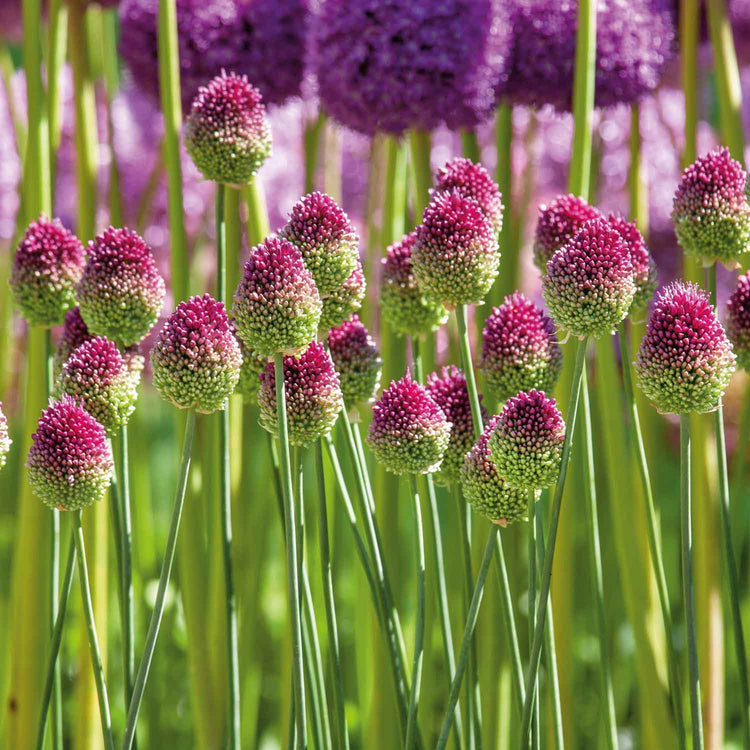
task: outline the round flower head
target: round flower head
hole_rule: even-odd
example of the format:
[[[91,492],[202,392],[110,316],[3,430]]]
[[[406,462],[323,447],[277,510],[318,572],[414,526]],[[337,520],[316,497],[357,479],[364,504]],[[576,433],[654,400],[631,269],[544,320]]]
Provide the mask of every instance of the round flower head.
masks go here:
[[[165,296],[165,283],[158,270],[151,249],[137,233],[127,228],[116,229],[111,227],[89,244],[87,262],[77,289],[77,295],[81,316],[92,334],[106,337],[125,347],[139,342],[147,335],[158,319],[162,309]]]
[[[233,392],[239,379],[242,355],[223,304],[205,293],[180,303],[164,324],[151,351],[151,361],[154,385],[163,397],[179,408],[194,409],[202,413],[210,413],[225,408],[226,401]]]
[[[486,169],[480,164],[476,164],[467,158],[455,157],[439,170],[436,177],[437,191],[444,191],[457,190],[461,195],[475,199],[497,235],[501,234],[503,221],[503,210],[502,197],[497,184],[492,179]]]
[[[507,400],[500,414],[500,418],[490,437],[489,446],[491,456],[500,474],[509,486],[522,490],[537,490],[550,486],[556,481],[560,468],[565,431],[565,425],[562,415],[556,406],[555,400],[547,397],[544,392],[533,389],[528,392],[521,392]]]
[[[439,469],[450,440],[451,426],[442,410],[429,394],[426,388],[413,381],[408,373],[401,380],[393,381],[373,407],[373,415],[368,434],[367,443],[378,461],[386,470],[396,474],[413,474],[434,472]]]
[[[29,324],[50,327],[62,323],[66,312],[75,305],[75,288],[84,270],[85,254],[81,242],[56,219],[51,220],[43,216],[30,224],[16,252],[9,280],[11,291],[16,303]]]
[[[380,306],[384,318],[397,334],[418,337],[436,330],[448,320],[448,312],[442,303],[437,303],[425,297],[417,282],[413,269],[411,257],[416,238],[416,232],[411,232],[388,248],[386,257],[383,261],[383,275],[380,293]]]
[[[498,414],[490,419],[481,436],[465,456],[460,475],[461,485],[464,496],[474,509],[492,521],[504,526],[525,517],[527,512],[528,493],[509,487],[500,475],[490,455],[489,441],[500,419]]]
[[[322,310],[318,330],[323,338],[331,328],[337,327],[361,309],[366,293],[366,281],[361,262],[357,259],[355,270],[338,289],[322,300]]]
[[[0,402],[0,470],[5,466],[12,442],[9,436],[9,432],[7,419],[3,411],[2,402]]]
[[[76,349],[82,344],[94,338],[88,329],[80,313],[80,309],[76,306],[66,314],[62,333],[57,345],[55,359],[58,366],[62,367],[71,354]]]
[[[416,240],[412,252],[413,269],[417,282],[427,297],[451,307],[467,304],[479,304],[490,289],[498,273],[500,254],[496,237],[492,227],[475,199],[465,197],[457,190],[443,193],[436,193],[424,212],[422,223],[416,230]]]
[[[533,246],[534,262],[542,273],[546,273],[547,262],[551,259],[555,252],[572,239],[586,222],[601,217],[599,210],[588,204],[584,199],[571,194],[563,194],[552,200],[549,205],[543,205],[539,207],[539,216],[535,231]]]
[[[251,349],[246,346],[242,340],[238,337],[242,359],[239,378],[235,391],[237,394],[241,395],[246,403],[256,403],[260,384],[260,374],[265,368],[267,363],[267,359],[258,355]]]
[[[61,510],[79,510],[103,498],[111,480],[114,466],[105,428],[70,397],[64,395],[60,400],[51,402],[49,408],[43,411],[34,434],[26,463],[30,483],[34,491],[46,505]]]
[[[750,271],[739,277],[736,289],[729,298],[727,305],[727,332],[740,366],[746,371],[750,371]]]
[[[650,316],[645,335],[641,342],[635,365],[639,386],[660,412],[681,414],[694,412],[701,413],[711,411],[717,407],[735,368],[735,357],[728,339],[706,295],[696,284],[675,281],[661,291]]]
[[[628,248],[618,232],[604,219],[595,219],[585,224],[570,242],[557,251],[547,265],[547,274],[542,281],[543,296],[552,317],[558,325],[579,337],[590,336],[595,338],[613,331],[626,316],[631,306],[636,290],[633,269]]]
[[[560,375],[562,367],[562,351],[555,337],[554,323],[543,311],[519,291],[505,298],[503,304],[494,308],[490,316],[486,319],[482,334],[482,350],[479,366],[491,390],[501,403],[520,391],[527,391],[534,388],[548,392],[552,391]]]
[[[353,315],[350,319],[329,331],[327,340],[331,358],[339,375],[342,394],[347,405],[352,406],[373,401],[379,387],[383,362],[378,347],[357,315]]]
[[[311,273],[305,265],[300,251],[288,241],[277,237],[270,237],[253,249],[244,268],[243,277],[235,292],[232,313],[239,338],[260,356],[273,357],[276,353],[293,354],[302,350],[315,338],[322,311],[322,303]]]
[[[292,445],[305,447],[330,433],[343,407],[343,400],[339,378],[331,358],[321,343],[314,342],[298,357],[285,357],[283,361],[287,421],[289,440]],[[261,426],[274,435],[278,435],[277,405],[275,386],[275,365],[270,361],[260,376],[260,388],[258,394]]]
[[[750,208],[746,191],[747,175],[741,165],[731,157],[726,147],[711,152],[697,160],[685,169],[674,197],[672,216],[677,239],[687,254],[707,263],[717,260],[729,264],[736,262],[739,256],[750,251]]]

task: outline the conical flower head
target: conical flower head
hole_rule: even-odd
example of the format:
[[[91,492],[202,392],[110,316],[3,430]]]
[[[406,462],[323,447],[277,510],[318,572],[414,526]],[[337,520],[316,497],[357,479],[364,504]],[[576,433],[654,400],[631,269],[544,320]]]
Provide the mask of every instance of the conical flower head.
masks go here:
[[[490,419],[481,436],[465,456],[460,476],[462,490],[465,498],[475,510],[490,520],[504,526],[526,516],[528,504],[528,493],[508,486],[499,473],[490,453],[489,446],[490,437],[496,428],[500,418],[498,414]]]
[[[412,250],[412,262],[417,282],[426,296],[449,307],[480,303],[491,287],[498,273],[500,254],[496,237],[491,225],[474,198],[465,197],[457,190],[435,194],[424,212],[422,223],[416,230],[416,241]]]
[[[260,356],[271,357],[277,353],[294,354],[304,349],[315,338],[321,315],[322,303],[311,273],[305,265],[300,251],[287,240],[277,237],[270,237],[253,249],[245,266],[243,277],[234,295],[233,315],[238,335],[246,345]]]
[[[397,334],[419,337],[436,330],[448,320],[448,312],[443,304],[427,298],[417,283],[412,264],[412,250],[416,241],[416,232],[411,232],[388,248],[386,257],[383,261],[383,274],[380,295],[380,304],[383,317]]]
[[[729,298],[727,305],[727,332],[740,366],[746,371],[750,371],[750,271],[739,277],[736,289]]]
[[[322,300],[322,310],[318,329],[320,337],[325,337],[329,330],[340,325],[355,313],[360,310],[366,295],[366,281],[361,262],[357,259],[356,267],[350,276],[345,280],[343,284]]]
[[[314,192],[303,197],[292,209],[287,223],[278,234],[299,248],[306,266],[312,274],[319,292],[322,298],[335,294],[356,269],[359,259],[358,250],[359,238],[347,215],[330,195]]]
[[[330,433],[343,407],[343,401],[339,378],[332,360],[321,343],[313,342],[302,355],[284,357],[283,362],[287,424],[289,440],[292,445],[306,447]],[[260,388],[258,394],[261,426],[274,435],[278,435],[277,406],[275,383],[275,365],[270,361],[260,376]]]
[[[612,332],[627,315],[636,292],[633,269],[628,247],[617,231],[605,219],[594,219],[583,226],[571,241],[558,250],[547,265],[547,273],[542,282],[543,298],[556,324],[579,337],[590,336],[595,338]]]
[[[508,485],[519,490],[538,490],[554,484],[559,472],[565,435],[565,425],[562,415],[556,406],[555,400],[547,397],[543,392],[533,389],[527,393],[522,392],[507,400],[500,414],[500,418],[490,438],[489,444],[490,454],[500,474]]]
[[[372,402],[379,387],[383,362],[378,347],[357,315],[353,315],[350,319],[329,331],[328,338],[329,351],[340,380],[341,389],[345,403],[349,406]]]
[[[482,334],[482,350],[479,367],[485,378],[490,389],[501,403],[517,393],[535,388],[547,392],[552,391],[560,375],[562,367],[562,351],[555,337],[554,323],[541,309],[520,292],[505,297],[503,304],[495,308],[485,322]]]
[[[732,159],[727,148],[721,148],[701,157],[685,169],[674,197],[672,216],[677,239],[687,254],[708,264],[716,260],[733,265],[741,255],[750,251],[750,208],[746,191],[747,175],[740,163]]]
[[[12,442],[9,435],[9,431],[7,419],[3,411],[2,402],[0,402],[0,470],[5,466]]]
[[[223,72],[198,90],[185,125],[185,147],[198,169],[206,179],[219,183],[239,186],[247,184],[271,153],[271,132],[260,92],[248,81],[247,76]]]
[[[80,312],[80,308],[76,306],[66,313],[62,334],[58,342],[55,357],[56,363],[60,368],[65,363],[74,350],[84,343],[94,338],[83,319]]]
[[[682,414],[694,412],[702,413],[714,410],[718,406],[735,368],[735,356],[728,338],[705,294],[696,284],[675,281],[661,291],[650,316],[645,335],[641,342],[635,365],[639,386],[660,412]]]
[[[163,307],[165,295],[165,283],[157,268],[151,249],[137,233],[127,228],[116,229],[111,227],[89,243],[87,262],[76,292],[82,318],[92,334],[106,337],[125,347],[138,343],[146,336],[157,321]]]
[[[79,510],[103,498],[111,480],[114,466],[105,428],[69,396],[63,396],[60,400],[51,402],[49,408],[43,411],[34,434],[26,463],[30,483],[34,491],[46,505],[62,510]]]
[[[164,324],[151,351],[151,361],[154,385],[163,397],[179,408],[194,409],[202,413],[211,413],[225,408],[227,399],[233,392],[238,382],[242,360],[240,349],[223,304],[205,293],[180,303]]]
[[[239,378],[235,391],[238,394],[242,396],[245,402],[253,404],[257,403],[257,399],[260,382],[260,374],[265,369],[267,362],[267,358],[258,356],[252,349],[247,347],[241,339],[237,337],[240,348],[242,359]]]
[[[58,219],[51,220],[43,216],[30,224],[16,251],[9,282],[14,299],[29,324],[50,327],[62,323],[66,312],[75,305],[75,288],[83,273],[85,258],[83,246],[76,236],[66,229]]]
[[[438,470],[449,443],[451,426],[443,412],[425,388],[413,381],[408,373],[401,380],[393,381],[373,407],[373,415],[367,439],[367,443],[378,461],[386,470],[396,474],[409,474],[430,473]]]

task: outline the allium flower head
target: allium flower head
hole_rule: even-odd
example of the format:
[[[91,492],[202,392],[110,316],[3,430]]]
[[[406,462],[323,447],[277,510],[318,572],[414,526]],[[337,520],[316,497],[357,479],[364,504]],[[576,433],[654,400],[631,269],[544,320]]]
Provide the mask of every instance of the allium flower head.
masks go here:
[[[55,357],[57,365],[61,367],[76,348],[95,337],[89,331],[80,313],[80,309],[77,306],[69,310],[66,315],[61,336],[58,341],[56,353]]]
[[[684,282],[674,282],[661,291],[650,315],[645,336],[641,342],[635,365],[639,386],[660,412],[681,414],[694,412],[701,413],[711,411],[717,407],[735,368],[735,356],[728,338],[705,294],[697,285]]]
[[[267,362],[267,358],[258,356],[253,350],[248,348],[238,336],[237,338],[240,348],[242,359],[239,378],[235,391],[237,394],[241,395],[246,403],[256,403],[260,384],[260,374],[265,369]]]
[[[657,287],[657,272],[656,265],[650,253],[643,236],[637,227],[635,222],[629,222],[620,215],[610,213],[607,218],[610,224],[620,235],[629,249],[631,263],[633,268],[636,290],[631,307],[631,312],[644,312],[653,297]]]
[[[292,445],[305,447],[330,433],[343,407],[343,400],[339,378],[332,360],[322,344],[313,341],[299,357],[284,357],[283,361],[287,423],[289,440]],[[260,389],[258,393],[261,426],[274,435],[278,435],[277,404],[275,386],[275,365],[270,361],[260,376]]]
[[[340,379],[341,390],[346,404],[352,406],[373,401],[380,383],[383,362],[378,347],[357,315],[353,315],[350,319],[329,331],[327,340],[330,354]]]
[[[740,163],[732,159],[727,148],[719,148],[698,159],[685,169],[674,197],[672,217],[678,241],[687,254],[707,263],[717,260],[729,264],[738,260],[739,256],[750,251],[750,207],[747,194],[747,175]]]
[[[125,347],[138,343],[145,337],[157,321],[162,309],[165,296],[165,283],[157,268],[151,249],[137,233],[127,228],[116,229],[111,227],[89,243],[87,262],[76,292],[82,318],[92,334],[106,337]]]
[[[271,357],[278,353],[293,354],[302,350],[315,338],[322,311],[321,300],[311,273],[305,265],[300,251],[288,241],[277,237],[270,237],[253,249],[245,266],[243,277],[234,295],[233,315],[238,335],[248,347],[261,356]]]
[[[43,411],[34,434],[26,463],[30,483],[34,491],[46,505],[62,510],[79,510],[101,499],[110,483],[114,467],[105,428],[69,396],[64,396],[58,401],[53,401],[47,409]]]
[[[727,305],[727,332],[740,366],[746,371],[750,371],[750,271],[739,277],[736,289],[729,298]]]
[[[451,307],[480,303],[491,287],[498,273],[500,254],[496,237],[492,227],[475,200],[464,196],[457,190],[435,194],[424,212],[422,223],[416,230],[416,241],[412,250],[413,269],[418,284],[427,297]]]
[[[0,402],[0,470],[5,466],[12,442],[9,436],[9,431],[7,419],[3,411],[2,402]]]
[[[605,219],[595,219],[585,224],[570,242],[557,251],[547,265],[547,273],[542,282],[543,297],[552,317],[558,325],[577,336],[597,337],[612,332],[628,313],[636,291],[633,268],[628,247],[617,231]]]
[[[322,300],[322,310],[318,329],[321,336],[325,336],[330,329],[339,326],[352,315],[359,311],[362,306],[366,293],[366,282],[361,261],[357,259],[355,269],[342,285]]]
[[[373,407],[373,415],[367,439],[367,443],[378,461],[386,470],[396,474],[413,474],[434,472],[439,469],[450,440],[451,426],[442,410],[424,387],[413,381],[408,373],[401,380],[393,381]]]
[[[176,309],[164,324],[151,351],[151,361],[154,385],[163,397],[179,408],[194,409],[202,413],[210,413],[224,408],[228,397],[233,393],[239,378],[242,356],[223,304],[204,294],[179,303]]]
[[[50,327],[62,323],[65,314],[75,303],[75,288],[82,275],[85,261],[85,253],[80,241],[56,219],[51,220],[43,216],[30,224],[16,251],[10,276],[10,288],[16,303],[29,324]]]
[[[495,307],[485,322],[482,334],[482,350],[479,366],[490,388],[501,403],[520,391],[527,391],[533,388],[547,392],[552,391],[560,375],[562,367],[562,351],[555,337],[554,323],[543,311],[519,291],[506,297],[502,305]]]

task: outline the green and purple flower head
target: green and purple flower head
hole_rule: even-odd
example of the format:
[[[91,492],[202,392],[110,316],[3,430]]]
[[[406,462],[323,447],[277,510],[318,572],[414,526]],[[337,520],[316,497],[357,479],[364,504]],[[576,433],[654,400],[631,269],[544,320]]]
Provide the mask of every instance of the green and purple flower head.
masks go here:
[[[30,224],[16,251],[9,281],[13,298],[29,324],[48,327],[61,324],[67,311],[75,305],[75,289],[83,273],[85,261],[85,252],[79,239],[63,226],[59,220],[43,216]]]
[[[485,322],[482,334],[482,349],[479,365],[490,389],[501,403],[520,391],[527,391],[533,388],[547,392],[552,391],[560,375],[562,367],[562,351],[555,337],[554,323],[541,309],[520,292],[516,291],[512,295],[506,296],[502,305],[495,307]]]
[[[242,396],[243,400],[247,403],[253,404],[257,403],[257,399],[260,382],[260,373],[265,369],[268,359],[258,355],[244,343],[242,339],[237,337],[242,358],[239,379],[234,392]]]
[[[74,350],[84,343],[94,338],[88,329],[80,313],[80,308],[77,306],[68,311],[65,317],[62,333],[58,341],[55,357],[56,363],[60,368],[65,363]]]
[[[7,418],[3,411],[2,402],[0,402],[0,470],[5,466],[12,442],[10,438]]]
[[[242,356],[223,303],[217,301],[207,294],[182,301],[165,323],[151,351],[151,361],[154,385],[163,397],[179,408],[194,409],[202,413],[211,413],[225,408],[228,397],[233,393],[239,379]]]
[[[43,411],[34,434],[26,463],[30,483],[34,491],[47,506],[61,510],[79,510],[103,498],[111,480],[114,466],[105,428],[70,397],[64,394],[60,400],[51,402],[49,407]]]
[[[366,328],[357,315],[353,315],[349,320],[330,330],[327,338],[329,351],[340,380],[341,389],[345,403],[350,406],[372,402],[377,394],[381,378],[383,361],[379,349]]]
[[[413,381],[408,373],[401,380],[393,381],[373,407],[373,416],[366,441],[378,461],[387,471],[397,474],[415,474],[435,472],[439,469],[450,440],[451,426],[442,410],[424,387]]]
[[[737,358],[738,364],[746,371],[750,371],[750,271],[739,277],[736,288],[730,297],[727,304],[727,332]]]
[[[289,441],[292,445],[306,447],[330,433],[343,407],[343,400],[338,373],[330,356],[321,343],[313,342],[301,355],[284,357],[283,363],[287,422]],[[278,435],[277,406],[275,383],[275,365],[270,361],[260,376],[260,388],[258,394],[261,426],[274,435]]]
[[[639,386],[660,412],[680,414],[709,412],[717,408],[735,368],[735,357],[729,340],[706,294],[695,284],[675,281],[661,291],[650,316],[645,336],[642,340],[635,365]]]
[[[324,338],[329,330],[340,325],[350,317],[361,309],[366,293],[366,282],[361,261],[357,259],[356,267],[352,273],[339,288],[322,300],[322,310],[318,329],[320,338]]]
[[[247,184],[259,169],[271,152],[271,132],[261,94],[248,80],[246,76],[223,72],[198,90],[185,124],[185,146],[198,169],[206,179],[219,183],[238,186]]]
[[[707,264],[717,260],[729,265],[735,264],[741,255],[750,251],[750,206],[747,193],[747,175],[740,163],[732,159],[727,148],[719,148],[698,159],[685,169],[673,200],[672,218],[677,239],[687,254]]]

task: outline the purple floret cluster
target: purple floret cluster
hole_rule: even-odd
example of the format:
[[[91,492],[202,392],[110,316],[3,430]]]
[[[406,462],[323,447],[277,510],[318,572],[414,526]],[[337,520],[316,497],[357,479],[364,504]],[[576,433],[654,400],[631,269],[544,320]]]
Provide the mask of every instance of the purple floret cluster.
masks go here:
[[[369,403],[375,398],[380,383],[383,361],[376,343],[357,315],[353,316],[329,331],[327,341],[330,354],[340,379],[342,393],[347,406]]]
[[[746,371],[750,371],[750,271],[740,276],[737,282],[737,286],[727,302],[727,332],[737,358],[738,364]]]

